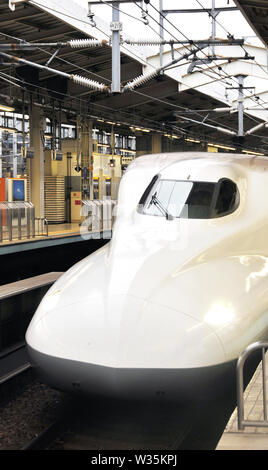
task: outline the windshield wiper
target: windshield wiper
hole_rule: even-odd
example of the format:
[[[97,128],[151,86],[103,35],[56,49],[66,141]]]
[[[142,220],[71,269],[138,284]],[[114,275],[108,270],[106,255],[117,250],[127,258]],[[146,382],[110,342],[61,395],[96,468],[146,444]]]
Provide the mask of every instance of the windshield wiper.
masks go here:
[[[155,206],[159,208],[162,213],[163,214],[164,214],[167,220],[173,220],[174,218],[164,207],[159,199],[157,198],[156,194],[157,193],[153,194],[151,199],[150,204],[154,204]]]

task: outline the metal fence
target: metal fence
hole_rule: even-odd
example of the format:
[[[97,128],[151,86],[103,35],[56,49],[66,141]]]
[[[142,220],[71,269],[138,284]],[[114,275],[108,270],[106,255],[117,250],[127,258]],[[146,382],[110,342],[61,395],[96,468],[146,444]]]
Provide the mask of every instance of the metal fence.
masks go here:
[[[266,367],[265,354],[268,347],[268,342],[257,342],[248,346],[241,355],[237,363],[237,406],[238,428],[239,430],[243,430],[245,426],[258,427],[268,427],[267,414],[267,405],[266,382]],[[260,349],[262,353],[262,386],[263,408],[263,420],[256,421],[252,420],[244,420],[244,380],[243,376],[244,366],[247,359],[250,355]]]
[[[0,243],[4,241],[22,240],[23,238],[27,238],[27,239],[35,237],[35,210],[34,205],[30,202],[0,202]]]

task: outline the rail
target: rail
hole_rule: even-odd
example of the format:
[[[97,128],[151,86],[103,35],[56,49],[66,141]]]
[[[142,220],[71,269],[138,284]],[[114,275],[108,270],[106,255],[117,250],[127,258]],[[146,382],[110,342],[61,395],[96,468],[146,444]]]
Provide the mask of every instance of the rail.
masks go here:
[[[29,238],[35,238],[35,210],[34,205],[30,202],[20,201],[22,202],[0,202],[0,244],[5,240],[12,241],[16,240],[20,240],[23,238],[31,239]]]
[[[268,346],[268,342],[255,342],[247,347],[243,352],[238,360],[237,365],[237,409],[238,429],[243,430],[246,426],[257,427],[268,427],[267,412],[266,380],[266,370],[265,353]],[[263,420],[244,420],[244,378],[243,376],[244,366],[247,359],[252,353],[261,349],[262,351],[262,386],[263,408]]]

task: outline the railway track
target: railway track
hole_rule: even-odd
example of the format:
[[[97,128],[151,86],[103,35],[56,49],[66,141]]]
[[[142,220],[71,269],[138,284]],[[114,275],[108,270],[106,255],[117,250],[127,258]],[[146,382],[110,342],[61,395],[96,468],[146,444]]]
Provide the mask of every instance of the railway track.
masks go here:
[[[178,411],[175,420],[174,417],[174,409],[169,406],[164,408],[160,405],[154,406],[148,403],[128,403],[98,398],[86,399],[79,397],[72,397],[57,420],[50,424],[37,436],[23,447],[23,450],[62,450],[66,451],[75,450],[131,450],[136,449],[149,450],[165,449],[176,450],[181,442],[189,432],[191,425],[186,414],[183,419],[178,420]],[[179,414],[182,419],[182,410]]]
[[[2,354],[0,358],[0,385],[1,385],[11,380],[17,376],[24,373],[32,367],[28,359],[25,343],[22,344],[5,352],[5,354]]]
[[[34,439],[25,446],[23,450],[60,450],[64,451],[81,450],[103,450],[126,451],[131,450],[156,451],[160,449],[174,452],[180,450],[214,449],[224,429],[225,420],[221,414],[219,430],[212,425],[216,410],[210,402],[211,416],[208,416],[208,409],[203,402],[203,409],[192,404],[186,407],[174,404],[130,403],[93,398],[89,399],[73,398],[63,412],[59,419],[51,424]],[[230,409],[226,417],[227,421]]]

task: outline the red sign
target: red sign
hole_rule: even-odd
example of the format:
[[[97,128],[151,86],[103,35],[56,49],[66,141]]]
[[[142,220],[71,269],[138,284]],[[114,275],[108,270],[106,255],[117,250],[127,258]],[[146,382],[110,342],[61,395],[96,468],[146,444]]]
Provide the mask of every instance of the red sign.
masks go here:
[[[5,201],[6,197],[5,199],[5,178],[0,178],[0,202]]]

